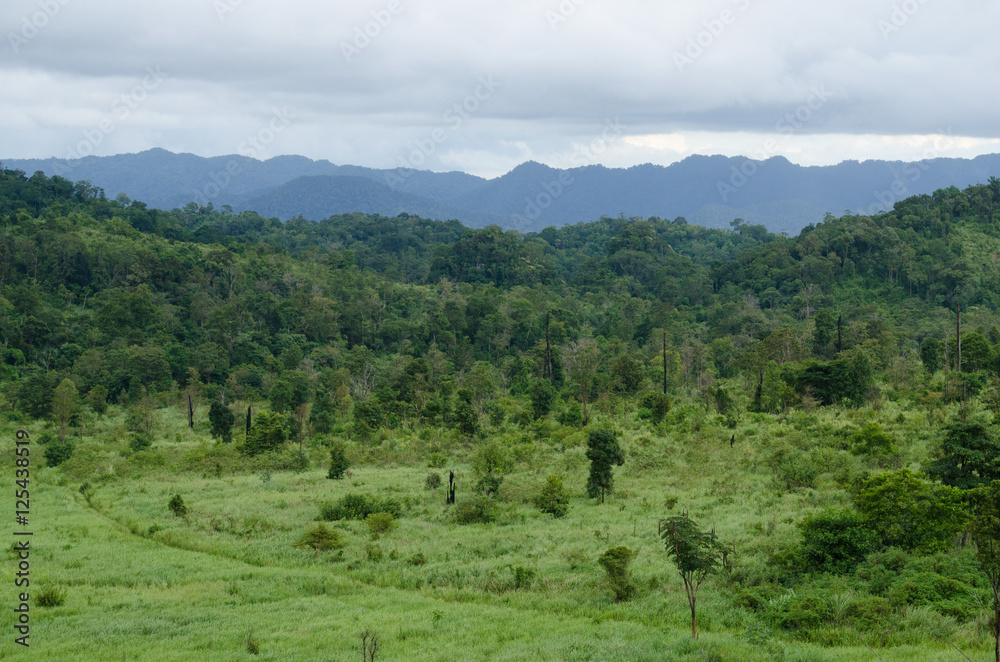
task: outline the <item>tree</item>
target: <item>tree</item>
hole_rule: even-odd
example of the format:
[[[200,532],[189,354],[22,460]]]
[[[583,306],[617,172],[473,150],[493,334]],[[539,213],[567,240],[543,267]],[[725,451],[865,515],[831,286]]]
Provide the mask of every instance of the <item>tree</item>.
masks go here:
[[[642,367],[640,363],[634,359],[631,355],[622,353],[612,362],[611,369],[611,375],[614,391],[627,395],[633,395],[639,391],[643,380]]]
[[[1000,479],[1000,441],[988,413],[983,411],[971,410],[963,410],[958,414],[947,421],[943,428],[943,436],[934,460],[927,469],[928,474],[940,480],[947,485],[951,485],[964,490],[987,484],[994,479]]]
[[[714,531],[704,532],[699,529],[698,525],[685,514],[659,521],[659,534],[663,539],[668,553],[676,565],[684,583],[691,613],[692,625],[692,636],[697,638],[696,619],[696,603],[698,590],[707,577],[717,571],[723,553]]]
[[[145,393],[137,403],[129,407],[126,416],[126,425],[129,430],[137,434],[144,435],[151,438],[159,422],[159,417],[155,400]]]
[[[534,419],[538,419],[546,415],[550,412],[557,395],[555,389],[546,381],[540,380],[535,382],[531,389],[530,395]]]
[[[588,497],[596,498],[599,494],[604,504],[605,492],[613,489],[613,467],[624,464],[624,456],[617,441],[615,432],[611,430],[591,430],[588,437],[588,449],[585,455],[591,462],[589,479],[587,485]]]
[[[340,548],[344,546],[341,535],[338,531],[327,528],[323,522],[318,522],[311,526],[293,546],[297,548],[310,548],[314,550],[314,558],[321,551]]]
[[[98,418],[102,417],[106,412],[108,407],[107,402],[108,391],[103,385],[95,385],[87,394],[88,405]]]
[[[457,400],[454,414],[458,429],[462,434],[470,437],[475,435],[479,430],[479,414],[476,408],[472,402],[472,392],[467,389],[459,389],[456,394]]]
[[[615,595],[615,602],[625,602],[634,595],[636,588],[631,578],[628,566],[637,554],[630,548],[623,546],[618,546],[606,550],[598,560],[598,562],[606,572],[609,584]]]
[[[878,542],[877,537],[868,527],[863,519],[852,509],[828,510],[806,517],[800,525],[800,529],[803,539],[802,547],[807,565],[813,569],[840,574],[850,573],[868,554],[876,549]]]
[[[897,547],[907,550],[935,551],[945,549],[962,529],[967,519],[962,492],[954,487],[933,484],[907,468],[875,475],[865,480],[854,497],[854,504],[866,527],[877,536],[882,547]]]
[[[506,475],[512,469],[512,461],[506,448],[497,440],[493,440],[477,448],[472,460],[473,470],[479,479],[475,487],[475,492],[488,496],[492,496],[496,494]]]
[[[232,428],[235,422],[235,417],[230,408],[217,399],[212,399],[210,406],[209,417],[212,437],[218,439],[227,444],[232,442]]]
[[[342,442],[334,442],[331,446],[331,462],[327,478],[337,480],[342,479],[350,466],[350,463],[346,456],[346,450]]]
[[[996,662],[1000,662],[1000,481],[994,480],[988,485],[974,489],[970,496],[974,514],[971,529],[972,540],[982,569],[991,586],[993,598],[993,616],[991,627],[994,637]]]
[[[67,423],[77,410],[79,406],[78,392],[73,381],[67,378],[63,380],[55,390],[52,401],[52,411],[58,422],[60,427],[60,436],[62,443],[66,443],[66,431]]]
[[[836,322],[829,311],[824,308],[820,308],[815,318],[815,324],[813,336],[813,351],[816,356],[820,358],[829,358],[830,348],[833,338],[833,333],[837,326]]]
[[[546,483],[541,490],[536,500],[537,507],[543,512],[551,514],[556,518],[564,517],[568,513],[569,499],[569,495],[565,488],[561,479],[557,474],[551,474],[546,478]]]
[[[572,344],[565,352],[565,367],[570,378],[579,388],[583,409],[583,425],[586,426],[589,421],[587,410],[587,404],[591,383],[600,358],[600,350],[596,342],[592,339],[582,339]]]
[[[284,416],[266,411],[262,411],[257,414],[254,424],[242,450],[244,454],[252,456],[267,452],[279,450],[286,440],[284,425]]]
[[[185,517],[188,513],[188,509],[184,502],[183,498],[179,494],[175,494],[168,503],[168,507],[174,515],[176,517]]]

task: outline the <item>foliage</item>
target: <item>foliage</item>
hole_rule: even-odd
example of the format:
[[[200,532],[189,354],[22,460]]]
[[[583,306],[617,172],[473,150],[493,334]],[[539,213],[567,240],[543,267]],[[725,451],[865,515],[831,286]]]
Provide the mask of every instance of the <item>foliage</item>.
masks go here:
[[[472,466],[478,480],[474,489],[477,493],[492,496],[496,494],[502,484],[504,477],[512,468],[512,461],[509,452],[500,440],[493,440],[480,446],[473,455]]]
[[[430,472],[427,476],[425,481],[425,485],[426,489],[435,490],[441,486],[442,482],[441,475],[435,472]]]
[[[608,582],[614,594],[615,602],[623,602],[628,600],[636,593],[636,588],[631,578],[629,566],[637,554],[632,550],[624,545],[607,549],[597,561],[606,572]]]
[[[367,525],[370,533],[373,539],[391,531],[398,526],[398,524],[393,514],[385,512],[378,512],[368,514],[365,519]]]
[[[330,448],[331,456],[330,464],[327,476],[328,479],[341,480],[351,465],[346,455],[346,449],[343,443],[338,441],[331,444]]]
[[[229,407],[225,405],[219,400],[213,399],[210,405],[209,417],[210,425],[210,430],[212,437],[220,440],[224,443],[231,443],[232,439],[232,429],[235,422],[235,416]]]
[[[536,503],[540,511],[553,515],[557,519],[563,517],[568,514],[569,506],[569,496],[568,492],[564,486],[560,476],[556,474],[550,474],[536,499]]]
[[[885,433],[877,423],[869,422],[861,429],[852,435],[850,442],[852,452],[859,455],[866,455],[876,457],[884,457],[898,452],[898,447],[893,437]]]
[[[613,430],[590,430],[587,443],[588,447],[586,457],[591,462],[586,494],[591,498],[601,497],[603,503],[605,491],[613,490],[613,467],[623,465],[625,459]]]
[[[659,524],[659,533],[664,542],[668,554],[676,566],[683,580],[691,614],[692,636],[697,638],[696,619],[696,603],[698,590],[706,578],[717,571],[721,561],[722,550],[714,531],[704,532],[685,514],[661,520]]]
[[[981,569],[987,578],[992,590],[993,621],[992,626],[994,636],[995,656],[1000,659],[1000,481],[994,480],[987,486],[983,486],[974,490],[971,496],[974,512],[971,531]]]
[[[188,513],[188,509],[182,497],[178,494],[174,494],[168,503],[168,507],[175,517],[185,517]]]
[[[319,519],[327,521],[350,520],[363,520],[373,513],[386,513],[397,519],[402,515],[402,508],[399,502],[390,498],[378,498],[367,495],[350,493],[343,496],[334,503],[322,506]]]
[[[55,587],[46,587],[35,592],[35,603],[38,607],[47,608],[62,606],[66,598],[66,590]]]
[[[343,548],[346,543],[342,540],[342,536],[339,531],[328,529],[323,522],[319,522],[312,525],[293,546],[297,548],[309,548],[313,549],[315,557],[321,551]]]
[[[67,378],[62,380],[59,385],[55,390],[53,395],[52,408],[53,414],[59,423],[60,427],[60,436],[63,443],[66,441],[66,426],[70,419],[76,412],[79,406],[78,393],[76,386],[73,381]]]
[[[962,492],[955,488],[931,483],[908,469],[901,469],[897,471],[878,474],[863,481],[853,498],[855,506],[865,525],[876,536],[880,547],[897,547],[907,550],[933,550],[946,548],[963,528],[968,518]]]
[[[498,509],[493,499],[480,495],[476,495],[471,498],[459,502],[455,509],[455,519],[458,524],[488,524],[496,521],[499,514]]]
[[[57,467],[72,457],[74,450],[74,445],[68,442],[52,442],[45,447],[44,456],[47,466],[52,467]]]
[[[802,537],[802,549],[806,564],[810,569],[838,574],[850,573],[866,556],[869,552],[874,551],[879,541],[873,531],[869,529],[867,523],[853,509],[828,510],[806,517],[800,525]]]
[[[283,415],[266,411],[262,411],[257,413],[249,435],[241,449],[243,453],[249,456],[255,456],[263,453],[281,450],[286,440],[285,419]]]
[[[532,385],[530,394],[531,400],[531,407],[534,418],[538,419],[547,415],[551,410],[557,394],[554,388],[546,380],[538,380]]]
[[[153,444],[153,439],[151,435],[142,433],[135,433],[131,435],[129,443],[130,450],[133,452],[140,452],[151,448]]]
[[[942,428],[942,439],[936,458],[927,468],[928,474],[947,484],[963,489],[970,489],[1000,478],[1000,439],[989,414],[981,410],[963,411],[949,419]]]

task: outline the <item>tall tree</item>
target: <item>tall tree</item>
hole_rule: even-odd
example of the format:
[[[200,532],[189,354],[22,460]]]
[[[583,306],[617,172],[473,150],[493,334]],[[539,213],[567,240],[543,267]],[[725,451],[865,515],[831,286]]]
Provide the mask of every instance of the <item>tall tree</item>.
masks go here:
[[[697,638],[696,619],[696,603],[698,590],[707,577],[717,571],[722,555],[722,550],[714,531],[702,532],[694,521],[685,514],[659,521],[659,535],[663,538],[667,552],[674,561],[683,580],[691,614],[692,626],[692,637]]]
[[[235,416],[230,408],[217,399],[213,399],[210,405],[209,417],[212,437],[218,439],[227,444],[232,442],[232,429],[235,422]]]
[[[625,459],[617,440],[615,431],[605,429],[601,430],[591,430],[588,437],[588,449],[585,455],[591,462],[589,479],[587,485],[588,497],[595,498],[599,495],[603,504],[605,499],[605,492],[613,489],[613,467],[623,465]]]
[[[1000,662],[1000,481],[994,480],[989,485],[980,487],[972,491],[970,500],[973,506],[974,517],[971,528],[972,540],[975,547],[980,565],[989,582],[992,592],[993,618],[991,624],[991,629],[994,636],[995,662]]]
[[[572,344],[566,351],[564,362],[569,377],[578,386],[583,407],[583,425],[587,426],[589,419],[587,408],[590,387],[599,362],[600,352],[598,345],[593,339],[582,339]]]
[[[60,438],[64,444],[66,440],[66,430],[67,424],[72,416],[79,409],[79,401],[78,392],[73,381],[67,378],[62,380],[54,392],[52,403],[52,411],[58,422],[60,427]]]

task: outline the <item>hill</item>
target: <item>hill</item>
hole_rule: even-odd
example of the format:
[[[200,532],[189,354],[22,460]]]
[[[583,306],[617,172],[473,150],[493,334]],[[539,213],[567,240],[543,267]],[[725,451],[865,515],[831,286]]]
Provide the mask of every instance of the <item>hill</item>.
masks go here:
[[[122,193],[165,211],[190,203],[257,211],[285,219],[307,212],[306,217],[316,221],[345,211],[365,211],[387,215],[403,212],[443,220],[455,219],[475,228],[491,223],[525,232],[587,221],[601,216],[682,217],[706,227],[727,227],[735,217],[771,230],[796,235],[804,226],[821,221],[828,212],[874,213],[891,209],[894,203],[912,195],[929,194],[941,188],[979,184],[1000,173],[1000,155],[988,155],[969,160],[933,158],[918,162],[848,161],[834,166],[801,167],[779,156],[762,161],[716,156],[692,156],[666,167],[647,164],[626,169],[592,166],[561,170],[530,162],[490,181],[462,173],[438,173],[405,169],[379,170],[286,156],[260,161],[239,155],[205,158],[157,149],[135,154],[67,160],[6,160],[7,167],[89,181],[114,196]],[[364,178],[385,188],[368,188],[362,199],[354,200],[361,183],[348,184],[341,177]]]

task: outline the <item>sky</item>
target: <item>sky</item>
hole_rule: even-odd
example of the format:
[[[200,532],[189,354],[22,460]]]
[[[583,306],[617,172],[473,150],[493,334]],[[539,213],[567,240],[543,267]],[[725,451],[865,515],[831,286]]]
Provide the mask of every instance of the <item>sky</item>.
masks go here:
[[[402,166],[496,177],[529,159],[560,168],[597,164],[623,168],[645,163],[667,165],[694,154],[787,158],[802,165],[825,165],[847,160],[964,157],[1000,152],[1000,49],[993,33],[1000,22],[1000,3],[981,0],[843,0],[823,3],[786,0],[353,0],[156,0],[129,3],[107,0],[5,0],[0,7],[0,159],[99,156],[161,148],[205,156],[240,154],[261,159],[288,154],[379,168]]]

